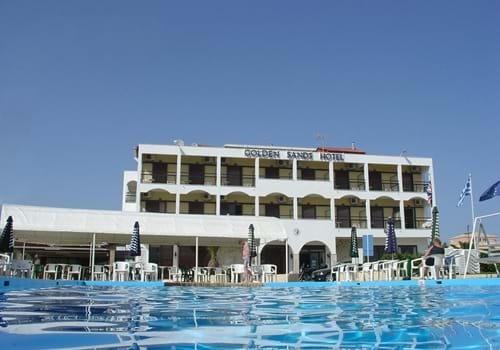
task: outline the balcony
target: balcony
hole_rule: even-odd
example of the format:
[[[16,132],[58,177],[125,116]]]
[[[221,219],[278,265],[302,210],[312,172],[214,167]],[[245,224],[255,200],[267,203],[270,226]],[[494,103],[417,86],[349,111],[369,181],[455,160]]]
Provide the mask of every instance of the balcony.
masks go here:
[[[337,218],[336,221],[336,227],[339,228],[350,228],[354,227],[359,228],[367,228],[367,221],[366,216],[352,216],[350,217],[342,218]]]
[[[432,219],[429,217],[418,217],[413,220],[410,218],[405,218],[405,228],[408,229],[427,229],[431,227],[432,223]]]
[[[144,183],[149,183],[170,184],[175,184],[176,182],[176,174],[175,172],[163,173],[157,173],[150,171],[142,171],[141,176],[141,182]]]
[[[175,201],[155,200],[142,200],[141,205],[142,211],[146,212],[157,213],[169,213],[174,214],[175,212]]]
[[[403,192],[417,192],[419,193],[426,192],[427,186],[428,186],[428,182],[411,182],[411,183],[403,181]]]
[[[395,192],[399,191],[399,185],[398,181],[384,181],[377,184],[371,184],[370,182],[370,190],[373,191],[378,191]]]
[[[330,206],[326,205],[298,205],[298,219],[306,219],[327,220],[331,219]]]
[[[125,202],[128,203],[135,203],[136,201],[136,193],[134,192],[127,192],[125,196]]]
[[[372,217],[371,220],[371,228],[385,229],[387,226],[387,220],[386,218],[382,219],[383,218]],[[401,229],[401,220],[399,219],[394,219],[394,227],[400,229]]]
[[[221,176],[221,184],[224,186],[235,186],[254,187],[255,185],[255,178],[252,174],[247,176],[237,176],[239,177],[231,176]]]
[[[366,186],[364,180],[350,180],[352,181],[344,182],[335,182],[334,188],[338,190],[342,190],[361,191],[365,191]]]
[[[216,185],[216,175],[214,174],[185,173],[181,173],[181,184],[196,185]]]

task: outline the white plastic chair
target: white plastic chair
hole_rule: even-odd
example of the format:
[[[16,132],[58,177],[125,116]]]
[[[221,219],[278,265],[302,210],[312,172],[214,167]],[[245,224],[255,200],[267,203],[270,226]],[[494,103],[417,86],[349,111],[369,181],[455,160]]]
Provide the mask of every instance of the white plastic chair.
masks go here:
[[[365,262],[367,263],[363,263],[361,269],[361,273],[363,281],[366,281],[366,275],[368,275],[368,277],[369,281],[373,281],[374,276],[374,272],[372,268],[372,266],[373,262]]]
[[[104,281],[106,278],[105,268],[104,265],[94,265],[94,279]]]
[[[234,283],[242,282],[243,277],[241,276],[244,276],[244,265],[242,264],[233,264],[230,266],[231,270],[231,282]]]
[[[277,266],[273,264],[263,264],[262,267],[263,278],[263,282],[271,282],[276,281],[277,271]]]
[[[32,274],[32,269],[33,265],[31,261],[32,260],[12,260],[10,263],[10,273],[12,276],[21,277],[30,277]]]
[[[155,281],[158,279],[158,265],[154,263],[146,263],[142,266],[141,275],[141,280],[144,281],[148,280]]]
[[[6,254],[0,254],[0,272],[5,275],[8,269],[9,270],[10,268],[10,256]]]
[[[67,276],[66,276],[68,280],[72,280],[72,277],[75,277],[76,280],[80,280],[81,278],[82,265],[73,264],[68,266]]]
[[[113,280],[116,281],[125,281],[129,280],[129,276],[130,264],[127,262],[115,262],[113,265]]]
[[[218,267],[214,269],[215,282],[218,283],[226,283],[227,281],[227,277],[226,273],[223,268],[219,267]]]
[[[264,275],[263,272],[263,267],[260,265],[254,265],[250,267],[250,268],[252,275],[252,280],[255,282],[262,282],[263,280]]]
[[[52,275],[54,276],[54,280],[57,279],[58,267],[60,265],[56,264],[46,264],[44,268],[43,279],[50,279],[48,278]]]
[[[424,260],[423,264],[423,268],[427,268],[427,270],[430,274],[431,279],[437,280],[440,276],[440,273],[443,272],[444,262],[444,254],[436,254],[434,255],[430,255]],[[428,261],[433,257],[434,261],[433,265],[428,265]],[[422,274],[423,275],[423,271]]]
[[[182,271],[176,266],[172,266],[168,268],[169,273],[168,274],[169,280],[177,282],[181,280],[182,276]]]

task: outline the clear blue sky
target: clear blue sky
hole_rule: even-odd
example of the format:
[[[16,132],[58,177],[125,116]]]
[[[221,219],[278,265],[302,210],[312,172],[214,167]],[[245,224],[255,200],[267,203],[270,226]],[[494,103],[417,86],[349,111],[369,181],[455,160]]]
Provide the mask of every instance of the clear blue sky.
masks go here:
[[[228,143],[317,146],[316,133],[324,135],[328,146],[349,146],[352,141],[371,154],[399,155],[404,148],[410,156],[433,157],[435,165],[435,186],[444,238],[463,231],[471,220],[469,202],[456,209],[456,203],[470,171],[473,175],[473,187],[476,197],[500,176],[500,2],[496,1],[182,1],[0,1],[0,106],[1,138],[0,202],[7,203],[86,208],[120,209],[123,170],[136,168],[132,150],[137,143],[169,144],[175,139],[218,146]],[[500,196],[475,205],[478,213],[500,211]],[[500,233],[500,220],[488,224],[489,231]]]

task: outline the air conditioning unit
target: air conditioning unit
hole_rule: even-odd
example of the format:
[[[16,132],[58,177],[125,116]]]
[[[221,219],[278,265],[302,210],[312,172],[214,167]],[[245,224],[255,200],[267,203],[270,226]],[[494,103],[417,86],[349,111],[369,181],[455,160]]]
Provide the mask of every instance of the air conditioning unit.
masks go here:
[[[356,170],[360,169],[360,166],[357,164],[353,163],[349,163],[345,165],[348,170]]]
[[[414,205],[417,206],[422,206],[423,204],[423,200],[421,199],[414,199]]]
[[[281,203],[285,203],[286,201],[286,197],[282,196],[279,196],[278,198],[278,202]]]
[[[226,158],[221,158],[221,163],[224,164],[226,163]]]
[[[142,193],[142,197],[144,198],[148,198],[151,197],[151,194],[148,192],[144,193]]]
[[[152,155],[150,154],[144,154],[144,159],[147,160],[151,160],[152,159]]]
[[[281,165],[285,165],[287,162],[288,161],[282,160],[278,160],[278,164]]]
[[[210,194],[206,193],[205,193],[203,197],[205,198],[203,199],[210,199],[211,198]]]
[[[353,205],[359,204],[360,202],[358,198],[350,198],[350,204]]]
[[[225,195],[221,195],[220,198],[220,200],[225,200]]]
[[[420,167],[416,166],[412,166],[411,169],[412,172],[420,172]]]

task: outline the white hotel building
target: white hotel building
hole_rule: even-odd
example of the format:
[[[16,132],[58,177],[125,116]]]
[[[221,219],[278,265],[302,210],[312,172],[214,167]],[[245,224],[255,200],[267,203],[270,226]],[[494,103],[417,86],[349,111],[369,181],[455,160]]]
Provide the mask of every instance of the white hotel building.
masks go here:
[[[126,253],[119,247],[128,243],[134,220],[140,221],[141,229],[141,241],[145,258],[162,265],[205,266],[209,258],[206,247],[219,245],[218,262],[224,265],[241,261],[238,244],[239,239],[246,238],[249,224],[254,224],[256,237],[260,239],[257,260],[261,263],[272,263],[278,265],[278,273],[298,272],[301,265],[306,264],[315,267],[322,263],[332,264],[336,262],[349,260],[349,245],[352,226],[356,227],[360,243],[362,235],[371,234],[374,238],[374,260],[382,255],[385,241],[384,226],[389,215],[395,219],[398,247],[401,252],[424,252],[430,236],[430,208],[425,190],[428,183],[435,185],[431,158],[371,155],[354,148],[306,148],[242,145],[227,145],[220,147],[194,145],[188,146],[178,141],[176,145],[138,145],[136,149],[137,170],[124,172],[122,211],[88,210],[3,205],[2,222],[11,214],[14,218],[15,235],[19,242],[54,244],[87,245],[92,234],[96,234],[101,246],[101,259],[118,260]]]

